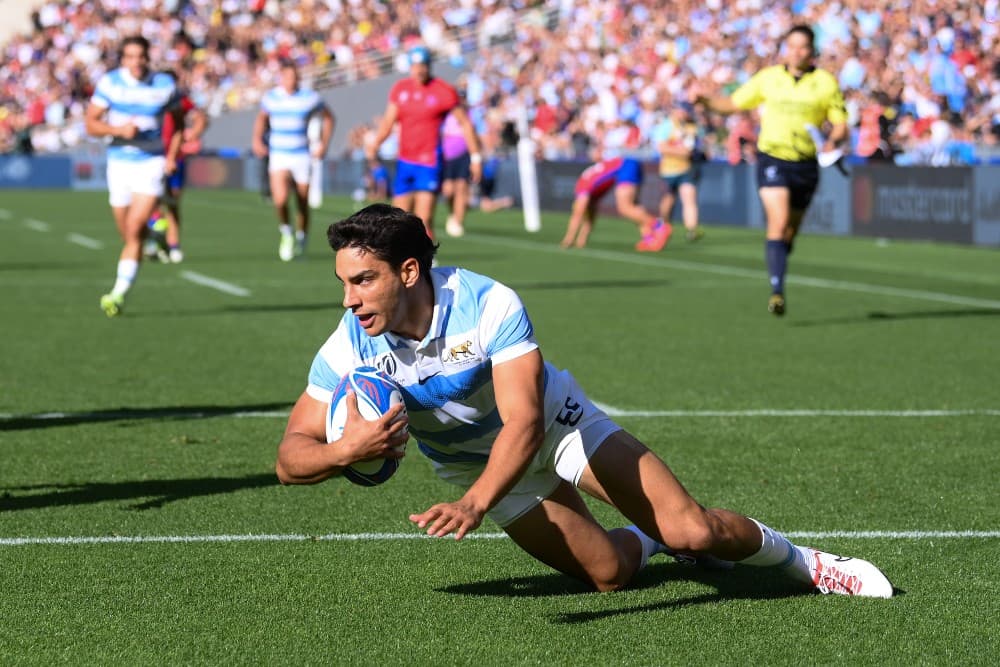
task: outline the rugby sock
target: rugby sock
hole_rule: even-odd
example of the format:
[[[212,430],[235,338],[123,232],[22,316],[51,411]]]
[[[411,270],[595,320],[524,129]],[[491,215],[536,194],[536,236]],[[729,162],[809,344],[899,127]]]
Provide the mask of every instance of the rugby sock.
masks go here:
[[[296,230],[295,235],[296,240],[301,242],[302,241],[306,238],[306,232],[302,230]]]
[[[780,533],[751,518],[754,523],[760,528],[763,540],[760,550],[751,556],[738,562],[745,565],[768,567],[780,567],[795,578],[811,582],[812,578],[810,567],[810,551],[804,548],[796,546]]]
[[[664,545],[651,538],[642,531],[636,525],[631,525],[624,528],[634,534],[639,540],[641,547],[641,561],[638,569],[642,569],[647,563],[649,558],[654,554],[659,553],[667,549]]]
[[[784,294],[784,280],[787,264],[787,258],[789,250],[789,244],[781,240],[767,240],[765,251],[769,277],[773,294]]]
[[[111,293],[116,296],[124,295],[131,287],[134,281],[138,271],[138,261],[131,259],[121,259],[118,264],[116,281]]]
[[[290,225],[286,224],[280,224],[279,227],[279,231],[282,236],[289,236],[293,234],[292,229]]]

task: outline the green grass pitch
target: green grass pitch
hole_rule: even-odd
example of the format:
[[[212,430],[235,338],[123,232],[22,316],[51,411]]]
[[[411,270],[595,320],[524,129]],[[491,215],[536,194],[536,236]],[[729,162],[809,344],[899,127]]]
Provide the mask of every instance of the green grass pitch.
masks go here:
[[[635,229],[618,219],[600,218],[587,250],[559,250],[566,215],[545,213],[541,233],[526,233],[518,212],[471,213],[464,239],[441,238],[440,259],[496,277],[520,291],[547,359],[572,370],[591,396],[665,459],[702,503],[739,510],[795,535],[795,541],[871,559],[886,571],[901,593],[890,602],[805,595],[774,576],[744,567],[719,575],[655,558],[628,592],[595,594],[522,554],[489,520],[465,541],[423,539],[405,517],[456,494],[436,477],[414,447],[391,482],[369,490],[335,479],[314,487],[281,487],[272,471],[288,407],[303,389],[311,358],[340,318],[342,295],[324,239],[325,225],[351,212],[349,200],[330,197],[316,216],[307,259],[282,264],[272,210],[253,193],[192,190],[184,203],[186,261],[179,265],[144,265],[121,318],[108,320],[97,300],[112,284],[119,245],[103,193],[4,191],[0,199],[0,461],[0,664],[746,665],[753,664],[990,664],[1000,655],[1000,507],[997,493],[1000,476],[1000,257],[995,249],[803,235],[791,257],[787,317],[769,316],[761,231],[709,225],[705,240],[687,244],[679,233],[659,255],[633,253]],[[610,527],[624,522],[615,512],[593,503],[596,515]]]

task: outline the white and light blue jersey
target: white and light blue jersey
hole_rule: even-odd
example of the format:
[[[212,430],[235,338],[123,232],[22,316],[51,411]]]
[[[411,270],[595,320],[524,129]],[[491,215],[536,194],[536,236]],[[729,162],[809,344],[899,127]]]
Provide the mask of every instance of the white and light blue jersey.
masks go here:
[[[319,94],[312,90],[300,89],[291,94],[280,86],[267,91],[261,103],[262,109],[269,117],[269,151],[273,153],[298,154],[309,154],[309,143],[307,131],[309,118],[323,107],[324,103]]]
[[[317,353],[310,370],[307,393],[317,401],[328,402],[342,375],[361,365],[375,366],[393,378],[402,391],[409,418],[409,429],[423,453],[436,462],[486,461],[502,424],[496,404],[492,376],[492,366],[537,350],[532,324],[516,292],[493,279],[456,267],[440,267],[431,270],[435,301],[432,323],[426,337],[418,342],[387,333],[372,338],[363,331],[352,312],[346,311],[338,327]],[[551,398],[546,391],[546,428],[556,418],[564,397]],[[557,371],[545,364],[546,387]]]
[[[113,138],[108,148],[108,158],[116,160],[142,160],[165,154],[162,131],[164,117],[180,100],[174,79],[166,73],[152,73],[142,80],[135,79],[126,68],[118,68],[101,76],[91,100],[94,105],[107,110],[107,122],[114,127],[132,123],[137,127],[137,133],[133,139]]]

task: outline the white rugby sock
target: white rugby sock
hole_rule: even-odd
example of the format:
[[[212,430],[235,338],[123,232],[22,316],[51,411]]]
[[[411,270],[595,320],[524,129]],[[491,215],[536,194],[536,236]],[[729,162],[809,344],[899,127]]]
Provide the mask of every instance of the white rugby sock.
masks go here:
[[[812,582],[810,563],[811,554],[806,548],[796,546],[780,533],[751,518],[760,529],[763,537],[763,542],[759,551],[751,556],[738,562],[745,565],[768,567],[780,567],[794,577],[802,580]]]
[[[635,525],[631,525],[624,528],[636,535],[640,542],[641,548],[641,561],[638,569],[642,569],[646,564],[651,556],[662,551],[667,550],[665,546],[647,535]]]
[[[292,227],[288,224],[280,224],[279,227],[279,231],[282,236],[288,236],[292,235]]]
[[[132,285],[136,277],[138,270],[138,261],[131,259],[122,259],[118,261],[116,281],[111,293],[116,296],[121,296],[128,292]]]

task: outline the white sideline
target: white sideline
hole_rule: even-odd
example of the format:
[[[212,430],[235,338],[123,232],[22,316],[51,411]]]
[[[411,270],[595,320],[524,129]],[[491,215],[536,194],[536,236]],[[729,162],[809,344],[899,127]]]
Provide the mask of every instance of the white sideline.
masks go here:
[[[95,544],[212,543],[267,542],[336,542],[391,541],[434,539],[423,533],[357,533],[316,535],[294,534],[169,535],[131,536],[114,535],[104,536],[28,537],[12,537],[0,538],[0,547],[43,545],[69,546]],[[967,531],[869,531],[783,532],[790,539],[823,539],[828,538],[912,540],[941,539],[1000,539],[1000,531]],[[464,539],[507,539],[506,533],[471,533]]]
[[[71,233],[67,235],[67,241],[86,248],[96,250],[104,248],[104,244],[100,241],[91,237],[76,233]]]
[[[867,293],[992,309],[1000,309],[1000,301],[928,291],[810,277],[793,274],[787,278],[786,282],[820,288]],[[614,261],[651,266],[657,266],[722,275],[759,279],[765,275],[762,271],[708,263],[686,261],[657,256],[641,256],[620,252],[584,248],[574,250],[573,254]],[[473,233],[466,236],[471,239],[482,243],[563,255],[565,250],[537,242],[523,241]]]
[[[251,291],[238,285],[217,279],[192,271],[181,271],[181,277],[191,282],[236,296],[247,297],[251,295]]]
[[[812,417],[911,418],[980,416],[1000,416],[1000,409],[968,409],[884,410],[844,409],[840,410],[806,409],[684,410],[627,410],[618,408],[594,401],[596,406],[612,417],[657,418],[775,417],[784,418]],[[0,413],[0,423],[12,421],[33,421],[72,420],[82,423],[120,419],[167,418],[178,418],[201,419],[231,417],[239,419],[248,418],[287,418],[290,412],[281,410],[220,412],[216,411],[189,411],[173,409],[156,410],[156,408],[112,411],[51,412],[27,414]]]
[[[611,417],[902,417],[907,418],[969,416],[1000,416],[1000,409],[941,410],[937,409],[919,410],[920,409],[906,410],[829,409],[785,409],[705,410],[623,410],[594,401],[595,405]]]

